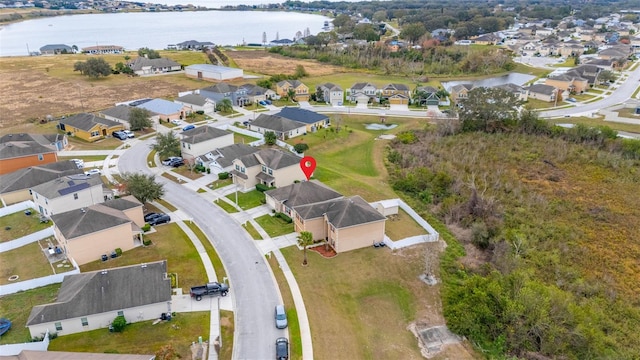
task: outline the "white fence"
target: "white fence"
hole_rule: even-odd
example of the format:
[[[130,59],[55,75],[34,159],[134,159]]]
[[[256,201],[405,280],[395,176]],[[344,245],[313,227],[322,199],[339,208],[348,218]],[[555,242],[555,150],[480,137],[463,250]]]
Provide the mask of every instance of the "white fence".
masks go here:
[[[47,331],[45,335],[43,340],[38,342],[33,342],[12,344],[2,345],[0,347],[0,356],[14,356],[18,355],[21,351],[25,350],[38,351],[47,351],[50,340],[49,339],[49,332]]]
[[[390,239],[385,235],[384,241],[387,246],[392,249],[396,249],[406,247],[425,242],[435,242],[439,240],[439,233],[425,220],[414,211],[410,206],[400,199],[392,199],[396,204],[410,216],[423,228],[429,233],[426,235],[419,235],[410,237],[395,241]],[[375,208],[375,203],[370,204]]]
[[[66,275],[79,274],[80,272],[78,265],[71,258],[70,260],[73,266],[73,270],[59,274],[56,274],[43,277],[5,285],[0,286],[0,296],[11,294],[21,291],[24,291],[48,285],[55,283],[61,283]]]
[[[49,227],[34,233],[29,234],[20,238],[12,240],[8,242],[0,243],[0,253],[15,249],[31,243],[54,235],[54,226]]]
[[[265,143],[263,134],[245,129],[239,128],[232,125],[224,125],[219,128],[231,131],[248,136],[255,137],[261,140],[254,141],[246,145],[255,146],[259,146]],[[301,157],[305,154],[300,154],[296,152],[293,146],[288,144],[283,141],[277,140],[276,143],[278,146],[286,149],[298,156]]]
[[[14,204],[1,208],[0,209],[0,217],[8,215],[17,212],[26,210],[30,208],[36,209],[36,207],[33,201],[29,200]]]

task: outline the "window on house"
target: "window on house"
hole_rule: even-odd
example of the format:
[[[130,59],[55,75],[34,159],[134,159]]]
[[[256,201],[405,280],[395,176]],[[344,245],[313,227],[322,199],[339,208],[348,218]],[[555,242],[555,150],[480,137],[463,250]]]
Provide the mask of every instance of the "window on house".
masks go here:
[[[189,143],[188,145],[188,149],[191,149],[191,145]]]
[[[269,169],[268,172],[269,175],[273,175],[273,173],[272,169]]]
[[[88,319],[86,317],[82,317],[81,320],[82,326],[88,326]]]
[[[118,311],[117,314],[117,316],[124,316],[124,312],[122,311]]]
[[[57,322],[56,321],[55,326],[56,331],[60,331],[63,330],[61,322]]]
[[[91,137],[99,136],[100,134],[100,132],[98,131],[93,131],[90,133]]]
[[[74,196],[74,200],[78,200],[78,194],[76,193],[74,193],[73,198]]]
[[[38,154],[38,160],[40,161],[44,160],[44,158],[43,154]]]
[[[48,199],[45,199],[45,204],[48,205]]]
[[[184,149],[186,144],[184,142],[183,144],[182,142],[182,146]]]
[[[262,168],[262,172],[266,172],[266,168],[263,164]]]
[[[241,169],[242,174],[243,173],[245,173],[245,169],[243,166]]]
[[[240,169],[239,165],[236,164],[235,167],[236,171],[239,171]]]

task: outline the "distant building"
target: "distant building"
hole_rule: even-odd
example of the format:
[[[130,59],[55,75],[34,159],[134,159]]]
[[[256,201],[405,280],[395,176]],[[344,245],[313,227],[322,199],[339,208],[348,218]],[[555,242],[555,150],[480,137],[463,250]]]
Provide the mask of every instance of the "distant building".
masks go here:
[[[82,48],[82,53],[93,54],[119,54],[123,52],[124,48],[120,46],[112,45],[101,45],[97,46],[94,46]]]
[[[243,77],[243,70],[241,69],[205,64],[195,64],[186,67],[185,72],[187,77],[194,78],[200,80],[218,81],[235,79]]]
[[[210,48],[215,47],[215,44],[211,42],[203,42],[192,40],[188,40],[190,41],[185,41],[177,44],[175,45],[169,45],[168,47],[169,49],[186,50],[201,50],[205,48]]]
[[[165,73],[175,71],[181,71],[181,65],[173,60],[165,58],[149,59],[145,57],[139,57],[132,61],[127,64],[133,71],[136,75],[145,75]]]
[[[43,55],[54,55],[59,54],[74,53],[74,52],[73,48],[67,45],[63,44],[50,44],[44,46],[40,48],[40,53]]]

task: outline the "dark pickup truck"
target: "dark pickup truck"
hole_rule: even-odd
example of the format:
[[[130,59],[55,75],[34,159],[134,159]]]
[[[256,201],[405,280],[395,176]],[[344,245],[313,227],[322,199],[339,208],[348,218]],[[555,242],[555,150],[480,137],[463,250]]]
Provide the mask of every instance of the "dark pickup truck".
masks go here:
[[[207,284],[203,286],[192,287],[190,291],[190,296],[195,297],[196,301],[200,301],[202,298],[202,296],[219,294],[222,296],[226,296],[229,290],[229,286],[224,283],[212,282]]]

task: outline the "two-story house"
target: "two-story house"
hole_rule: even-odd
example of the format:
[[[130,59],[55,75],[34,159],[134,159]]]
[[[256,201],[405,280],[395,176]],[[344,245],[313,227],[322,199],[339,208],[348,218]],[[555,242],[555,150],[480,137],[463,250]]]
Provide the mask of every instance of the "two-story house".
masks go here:
[[[249,99],[249,103],[257,103],[261,101],[273,99],[277,93],[275,91],[252,84],[248,83],[240,86],[241,88],[245,89],[247,98]]]
[[[111,190],[103,186],[103,181],[99,175],[88,176],[84,174],[79,175],[71,175],[55,179],[35,186],[31,188],[32,199],[36,206],[39,213],[47,217],[59,213],[90,206],[96,204],[101,203],[113,197]]]
[[[229,172],[234,169],[233,162],[236,159],[246,155],[252,154],[260,150],[258,147],[251,146],[244,144],[234,144],[214,149],[200,156],[196,159],[196,163],[200,164],[211,170],[212,173],[217,174],[223,172]]]
[[[255,153],[243,156],[233,161],[234,165],[234,170],[232,170],[234,184],[245,190],[249,190],[257,184],[262,184],[269,187],[279,187],[292,184],[297,181],[301,181],[307,179],[300,166],[300,158],[292,153],[274,149],[263,149]]]
[[[32,200],[31,188],[49,181],[64,177],[68,175],[83,175],[83,169],[79,168],[74,161],[61,161],[19,169],[8,174],[0,175],[0,199],[4,206],[28,200]]]
[[[511,83],[495,86],[495,88],[501,89],[506,91],[516,96],[517,99],[523,101],[527,101],[528,97],[528,93],[527,89],[526,89],[521,86]]]
[[[228,131],[206,125],[182,132],[182,137],[180,141],[181,145],[181,153],[185,161],[191,162],[195,161],[195,158],[212,150],[213,149],[220,148],[234,144],[234,138],[233,133]]]
[[[222,82],[211,86],[203,88],[198,90],[198,93],[202,96],[212,99],[216,104],[220,104],[225,99],[229,100],[233,106],[243,106],[250,103],[250,100],[247,96],[247,89]]]
[[[375,85],[368,83],[361,82],[353,84],[347,91],[347,98],[351,103],[356,102],[359,104],[367,104],[371,102],[375,102],[379,101],[378,97],[379,91]]]
[[[68,141],[65,135],[53,134],[41,134],[11,133],[0,136],[0,175],[7,174],[20,169],[52,163],[57,161],[57,151],[62,149],[68,145]]]
[[[385,85],[381,89],[380,94],[383,99],[387,99],[390,105],[408,105],[410,101],[411,95],[411,91],[409,87],[404,84],[393,83]]]
[[[449,90],[449,91],[451,99],[454,103],[458,103],[468,98],[469,91],[470,92],[473,88],[473,84],[459,84],[452,86]]]
[[[76,115],[60,120],[59,125],[60,130],[65,131],[68,135],[77,137],[89,142],[93,142],[104,138],[111,135],[114,131],[124,130],[126,126],[122,123],[91,114],[87,113],[81,113]]]
[[[319,102],[324,102],[331,105],[336,106],[341,106],[344,101],[344,93],[343,89],[339,86],[335,84],[331,83],[326,83],[316,86],[316,97]]]
[[[294,96],[293,100],[298,101],[308,101],[310,97],[309,88],[303,83],[298,80],[284,80],[276,83],[276,92],[278,96],[285,97],[289,97],[289,91],[293,89]]]

